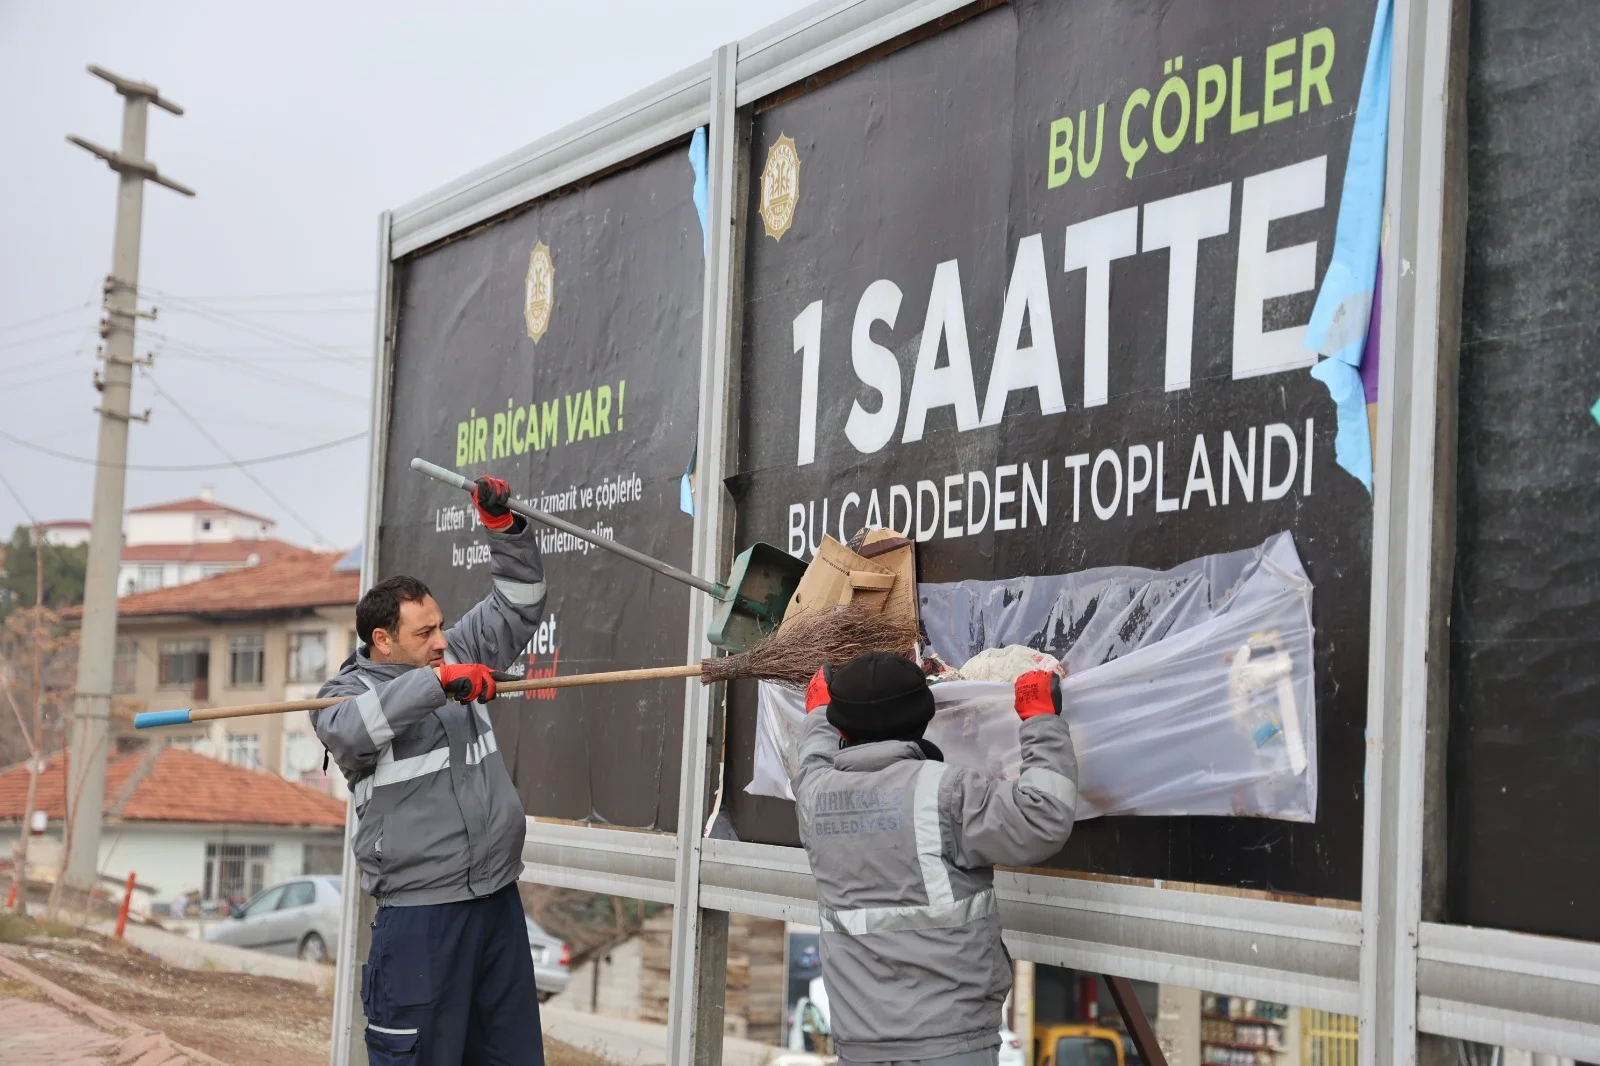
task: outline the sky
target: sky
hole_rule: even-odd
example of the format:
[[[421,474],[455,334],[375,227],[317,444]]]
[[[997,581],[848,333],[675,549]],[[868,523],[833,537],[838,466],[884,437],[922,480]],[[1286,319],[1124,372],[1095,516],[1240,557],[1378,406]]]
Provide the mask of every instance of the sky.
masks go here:
[[[103,163],[64,140],[69,133],[114,149],[120,144],[121,98],[86,65],[152,84],[186,111],[181,118],[151,107],[147,154],[163,174],[197,191],[194,199],[146,184],[140,285],[141,307],[157,309],[156,321],[139,321],[136,353],[156,360],[134,378],[133,409],[152,416],[131,426],[129,464],[189,466],[268,456],[350,437],[368,429],[378,215],[665,77],[806,5],[802,0],[592,0],[580,4],[345,0],[341,3],[0,0],[0,161],[0,475],[0,540],[19,522],[89,518],[94,467],[27,447],[89,460],[97,445],[99,395],[93,388],[101,284],[110,266],[116,178]],[[210,486],[219,501],[279,520],[278,535],[298,543],[347,548],[361,539],[367,469],[362,439],[293,460],[207,471],[128,470],[125,502],[132,507],[191,497]]]

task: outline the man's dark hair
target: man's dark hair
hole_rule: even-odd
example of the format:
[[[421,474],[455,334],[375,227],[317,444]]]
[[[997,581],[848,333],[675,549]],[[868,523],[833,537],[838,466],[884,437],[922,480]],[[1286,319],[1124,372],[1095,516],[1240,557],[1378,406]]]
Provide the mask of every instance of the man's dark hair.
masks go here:
[[[382,628],[394,636],[400,615],[401,604],[407,602],[419,602],[431,595],[430,590],[418,579],[407,576],[397,576],[381,582],[371,588],[359,601],[356,612],[357,633],[362,644],[370,647],[374,630]]]

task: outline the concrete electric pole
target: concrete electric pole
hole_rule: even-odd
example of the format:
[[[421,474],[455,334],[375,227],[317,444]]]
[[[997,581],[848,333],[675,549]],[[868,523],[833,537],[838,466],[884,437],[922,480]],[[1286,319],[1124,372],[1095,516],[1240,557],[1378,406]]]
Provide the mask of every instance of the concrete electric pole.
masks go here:
[[[91,64],[88,71],[110,83],[125,100],[120,153],[71,135],[67,140],[104,160],[119,177],[113,264],[105,285],[105,310],[101,416],[85,585],[74,715],[70,743],[66,881],[76,889],[91,891],[97,879],[117,626],[117,580],[120,557],[127,449],[134,348],[144,182],[149,179],[190,197],[193,191],[162,176],[145,157],[147,116],[150,103],[180,116],[183,109],[161,97],[155,86],[127,80]]]

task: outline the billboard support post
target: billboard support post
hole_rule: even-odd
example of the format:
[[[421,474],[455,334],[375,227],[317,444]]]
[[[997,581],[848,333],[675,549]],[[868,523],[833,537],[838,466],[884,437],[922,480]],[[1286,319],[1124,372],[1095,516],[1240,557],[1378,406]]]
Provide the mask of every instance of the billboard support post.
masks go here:
[[[376,582],[378,573],[378,533],[391,394],[394,309],[393,216],[387,210],[378,216],[378,257],[367,495],[359,588],[364,592]],[[330,1042],[330,1066],[365,1066],[367,1060],[363,1026],[355,1023],[361,1008],[359,1000],[359,973],[370,946],[370,929],[376,907],[374,899],[360,891],[360,871],[354,861],[355,804],[352,796],[347,804],[345,844],[342,873],[341,920],[336,956],[332,1038]]]
[[[731,555],[734,511],[723,484],[734,446],[737,414],[737,343],[739,199],[734,193],[739,123],[735,108],[736,44],[727,44],[713,53],[707,166],[709,188],[697,440],[696,492],[691,571],[699,573],[724,573]],[[669,1001],[668,1061],[685,1066],[716,1066],[721,1062],[729,913],[700,908],[700,864],[705,821],[721,779],[725,685],[707,686],[688,678],[685,690]],[[714,601],[696,596],[690,603],[687,656],[694,662],[715,652],[705,635]]]
[[[1464,233],[1464,168],[1449,165],[1463,149],[1458,123],[1464,78],[1455,76],[1465,60],[1464,0],[1398,0],[1395,6],[1386,201],[1391,237],[1383,256],[1398,268],[1384,271],[1380,343],[1379,424],[1375,464],[1371,642],[1363,855],[1360,1047],[1362,1065],[1417,1062],[1417,954],[1421,924],[1442,919],[1444,754],[1448,689],[1448,623],[1453,545],[1455,446],[1454,419]]]

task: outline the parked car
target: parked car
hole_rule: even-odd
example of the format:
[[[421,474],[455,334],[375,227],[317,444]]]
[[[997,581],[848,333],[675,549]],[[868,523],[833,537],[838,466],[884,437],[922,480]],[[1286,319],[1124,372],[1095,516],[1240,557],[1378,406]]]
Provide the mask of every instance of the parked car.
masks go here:
[[[539,1001],[544,1002],[565,990],[570,981],[571,952],[569,946],[563,941],[545,932],[539,925],[530,918],[526,921]]]
[[[242,906],[233,910],[230,917],[209,925],[204,935],[207,941],[290,956],[316,962],[329,961],[337,944],[341,913],[341,880],[334,876],[308,876],[287,881],[268,887]]]

